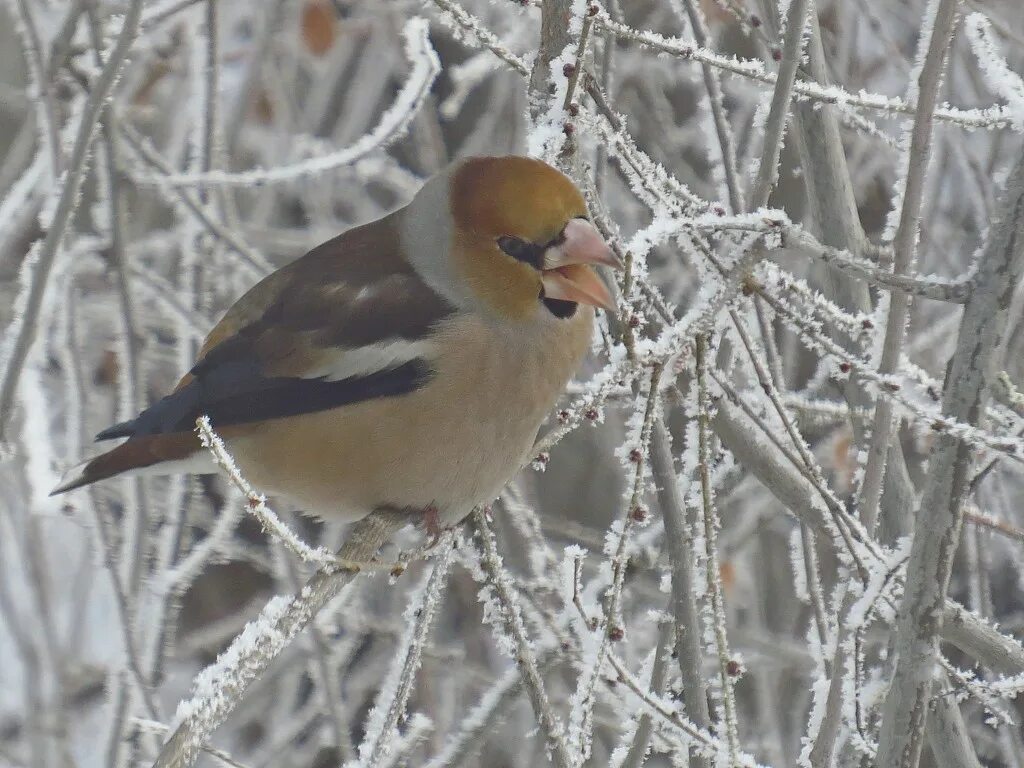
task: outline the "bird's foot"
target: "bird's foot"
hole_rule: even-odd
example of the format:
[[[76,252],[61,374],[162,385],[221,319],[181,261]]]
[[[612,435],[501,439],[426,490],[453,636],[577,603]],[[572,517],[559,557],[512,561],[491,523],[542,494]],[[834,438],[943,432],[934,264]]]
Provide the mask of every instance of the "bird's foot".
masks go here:
[[[441,526],[439,510],[436,505],[430,504],[423,510],[424,518],[424,528],[430,537],[430,541],[428,547],[433,548],[437,543],[443,530]]]

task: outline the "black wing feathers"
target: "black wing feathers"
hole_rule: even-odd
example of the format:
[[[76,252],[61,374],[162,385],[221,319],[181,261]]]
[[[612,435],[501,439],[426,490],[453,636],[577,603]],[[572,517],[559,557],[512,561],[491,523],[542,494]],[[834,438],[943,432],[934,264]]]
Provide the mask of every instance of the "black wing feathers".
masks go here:
[[[198,416],[208,415],[214,427],[279,418],[329,409],[368,400],[405,394],[420,388],[432,375],[428,363],[417,358],[393,368],[377,371],[363,376],[336,381],[297,378],[252,376],[245,363],[217,368],[213,377],[198,376],[175,393],[160,400],[133,420],[110,427],[96,435],[97,440],[171,433],[193,430]]]
[[[327,350],[357,348],[397,339],[412,341],[428,337],[434,327],[455,309],[423,282],[402,257],[396,228],[391,218],[349,231],[325,243],[267,278],[244,295],[210,334],[205,353],[179,388],[134,418],[98,433],[97,440],[192,431],[197,417],[208,414],[214,427],[253,422],[325,410],[377,398],[400,396],[420,388],[433,376],[429,361],[416,357],[383,369],[340,378],[303,376]]]

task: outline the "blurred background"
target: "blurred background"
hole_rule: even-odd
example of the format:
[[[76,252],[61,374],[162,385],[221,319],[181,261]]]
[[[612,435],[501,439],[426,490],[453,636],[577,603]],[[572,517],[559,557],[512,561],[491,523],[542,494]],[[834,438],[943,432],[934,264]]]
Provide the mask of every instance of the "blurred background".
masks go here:
[[[219,476],[116,480],[54,499],[46,496],[65,467],[90,454],[92,434],[162,396],[190,365],[206,330],[260,276],[351,226],[373,220],[407,202],[425,179],[459,156],[539,151],[573,166],[610,235],[635,264],[618,322],[604,322],[591,359],[546,429],[561,438],[493,509],[498,546],[514,579],[554,709],[570,728],[592,705],[593,721],[583,728],[589,766],[731,764],[737,754],[706,758],[624,684],[572,607],[572,563],[578,561],[584,602],[596,623],[621,567],[621,615],[600,620],[625,632],[613,652],[661,701],[692,718],[672,643],[674,557],[665,534],[666,484],[679,483],[701,654],[690,662],[706,682],[707,729],[763,765],[870,765],[891,658],[893,610],[868,604],[853,631],[844,592],[851,566],[830,549],[715,424],[705,443],[719,529],[710,544],[702,521],[697,422],[709,412],[696,399],[692,347],[660,360],[669,463],[635,481],[633,449],[648,466],[648,372],[633,371],[599,392],[592,386],[634,347],[654,355],[675,326],[709,308],[716,267],[751,247],[765,216],[742,219],[762,152],[773,81],[727,69],[732,56],[777,71],[784,35],[774,0],[609,0],[588,24],[575,115],[522,75],[564,51],[543,52],[540,1],[146,0],[130,50],[117,49],[132,8],[123,0],[9,0],[0,7],[0,311],[5,380],[17,369],[0,477],[0,766],[150,766],[199,670],[214,660],[273,595],[295,593],[310,571],[259,528],[237,491]],[[749,446],[788,434],[770,396],[783,406],[829,496],[855,516],[861,506],[875,388],[857,392],[825,341],[877,365],[890,292],[774,240],[772,258],[756,273],[766,293],[758,304],[748,294],[708,314],[711,401],[731,400]],[[769,207],[823,242],[887,269],[905,153],[901,140],[912,116],[924,0],[820,0],[808,32],[822,48],[797,75],[840,87],[794,100]],[[382,682],[406,642],[408,606],[432,566],[416,564],[400,577],[366,576],[281,655],[214,735],[200,765],[333,766],[356,760]],[[1024,18],[1014,0],[966,0],[938,98],[965,111],[936,120],[931,163],[925,178],[915,273],[950,282],[967,272],[992,220],[1000,180],[1022,151]],[[486,623],[474,542],[467,533],[455,554],[408,708],[384,765],[521,767],[546,764],[544,742],[499,628]],[[974,445],[978,459],[949,595],[1009,638],[1024,639],[1024,531],[1019,462],[992,448],[992,439],[1020,432],[1023,402],[1008,384],[986,433]],[[901,565],[936,431],[930,428],[961,318],[961,304],[915,295],[898,373],[918,388],[896,404],[892,441],[903,458],[890,462],[873,539],[893,573]],[[935,688],[982,765],[1024,767],[1023,705],[994,683],[1003,670],[945,643],[945,687]],[[1024,325],[1016,296],[997,366],[1013,382],[1023,382]],[[345,532],[269,500],[308,541],[337,549]],[[846,183],[861,236],[845,243],[831,195]],[[834,701],[827,701],[838,636],[855,653]],[[572,61],[587,3],[546,3],[569,13]],[[722,56],[706,67],[664,40],[675,37]],[[836,717],[828,754],[815,753],[824,712]],[[828,154],[817,119],[837,127],[842,155]],[[95,100],[114,55],[125,62],[108,95]],[[19,363],[15,349],[27,323],[34,342]],[[770,368],[770,387],[746,356]],[[926,764],[950,765],[928,746]],[[657,32],[638,41],[621,30]],[[96,130],[79,135],[94,111]]]

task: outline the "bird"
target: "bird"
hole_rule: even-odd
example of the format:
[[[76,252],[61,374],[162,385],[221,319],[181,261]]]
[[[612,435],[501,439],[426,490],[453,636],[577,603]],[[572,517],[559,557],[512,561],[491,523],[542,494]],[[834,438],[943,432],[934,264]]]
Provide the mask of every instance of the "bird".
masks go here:
[[[215,473],[216,464],[195,433],[196,419],[206,415],[248,481],[263,492],[281,496],[309,515],[352,522],[383,508],[423,513],[430,530],[453,526],[478,506],[492,502],[530,456],[539,430],[591,347],[596,308],[615,313],[616,301],[594,267],[622,268],[622,263],[589,218],[584,196],[567,176],[541,160],[512,155],[471,157],[456,162],[429,178],[408,204],[376,221],[347,230],[262,279],[231,306],[205,339],[194,365],[171,392],[132,419],[100,431],[97,441],[128,438],[117,446],[68,470],[52,494],[60,494],[112,477],[129,474]]]

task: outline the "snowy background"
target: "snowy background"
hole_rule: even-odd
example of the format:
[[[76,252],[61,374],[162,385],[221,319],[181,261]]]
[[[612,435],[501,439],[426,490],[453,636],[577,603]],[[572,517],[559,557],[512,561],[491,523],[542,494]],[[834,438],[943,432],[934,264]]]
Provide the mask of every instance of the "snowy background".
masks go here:
[[[1024,265],[1024,19],[1015,0],[605,0],[334,0],[10,0],[0,5],[0,421],[0,766],[247,766],[715,766],[1024,766],[1024,551],[1021,462],[1024,455],[1024,297],[1016,290]],[[164,394],[190,364],[206,330],[259,277],[340,231],[400,207],[429,175],[460,155],[532,153],[566,169],[586,192],[594,219],[629,265],[618,285],[620,313],[602,321],[590,361],[542,432],[536,460],[494,506],[420,558],[418,534],[403,531],[381,560],[412,552],[404,572],[362,574],[293,638],[283,625],[313,603],[301,590],[348,533],[254,498],[223,476],[115,481],[48,499],[62,468],[91,452],[91,435]]]

